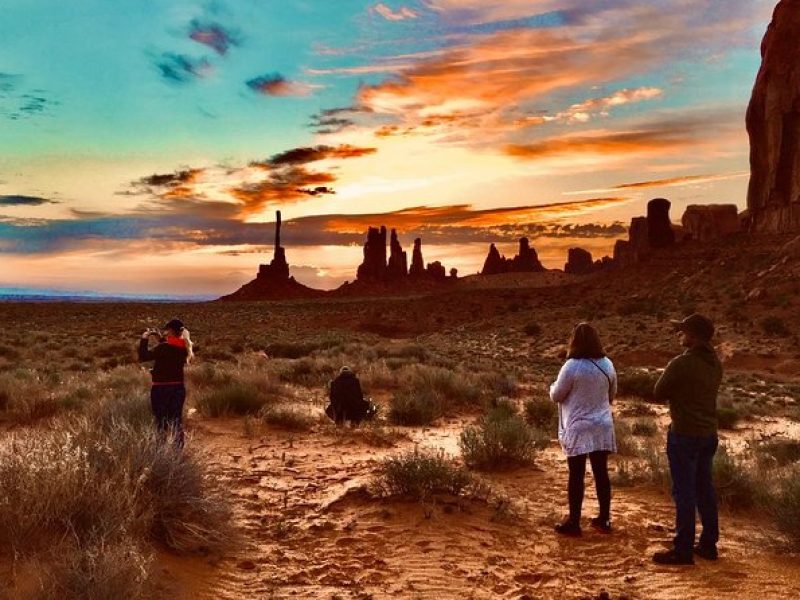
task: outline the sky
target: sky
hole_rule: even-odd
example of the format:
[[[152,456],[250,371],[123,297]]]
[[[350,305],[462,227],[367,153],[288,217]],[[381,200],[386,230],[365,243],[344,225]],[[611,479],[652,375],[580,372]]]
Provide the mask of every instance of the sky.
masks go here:
[[[382,2],[347,0],[73,0],[0,0],[0,287],[208,297],[231,292],[255,276],[259,263],[269,262],[275,210],[283,211],[283,241],[294,277],[309,286],[330,289],[355,276],[368,226],[396,228],[405,247],[421,236],[425,261],[438,260],[466,275],[479,271],[491,242],[512,256],[519,237],[528,235],[546,267],[562,268],[569,247],[582,246],[598,257],[608,253],[652,197],[670,198],[675,223],[689,204],[734,203],[744,209],[749,171],[744,115],[760,60],[759,46],[776,0],[593,0],[386,0]]]

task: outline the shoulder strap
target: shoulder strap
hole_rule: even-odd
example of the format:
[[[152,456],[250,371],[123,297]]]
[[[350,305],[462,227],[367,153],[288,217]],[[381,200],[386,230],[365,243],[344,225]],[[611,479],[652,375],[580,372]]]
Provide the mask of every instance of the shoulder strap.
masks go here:
[[[610,386],[612,382],[611,378],[606,371],[601,368],[594,360],[590,359],[589,359],[592,364],[604,375],[609,383]]]

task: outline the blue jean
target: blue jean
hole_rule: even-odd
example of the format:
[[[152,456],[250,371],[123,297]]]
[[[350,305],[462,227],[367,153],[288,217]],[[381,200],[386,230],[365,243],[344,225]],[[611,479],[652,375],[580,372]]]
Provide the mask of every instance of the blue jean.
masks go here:
[[[672,481],[672,493],[676,507],[676,534],[674,540],[675,553],[683,557],[692,557],[695,538],[696,514],[699,513],[703,529],[699,541],[700,545],[709,548],[715,548],[719,538],[719,530],[717,501],[712,479],[713,460],[718,446],[718,439],[717,435],[698,437],[675,433],[670,429],[667,440],[667,451]]]
[[[159,435],[164,439],[171,434],[174,438],[174,442],[177,447],[182,448],[184,444],[184,435],[182,423],[182,415],[186,394],[185,386],[181,384],[171,384],[167,385],[154,385],[151,389],[151,407]]]

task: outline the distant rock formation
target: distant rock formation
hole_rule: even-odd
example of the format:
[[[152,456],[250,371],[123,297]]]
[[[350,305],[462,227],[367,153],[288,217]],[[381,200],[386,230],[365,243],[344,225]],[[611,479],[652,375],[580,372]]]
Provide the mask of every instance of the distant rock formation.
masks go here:
[[[688,206],[682,217],[682,224],[688,236],[694,240],[705,242],[736,233],[740,231],[740,223],[737,206],[733,204],[718,205],[692,205]]]
[[[675,234],[670,221],[669,213],[671,205],[669,200],[662,198],[657,198],[650,201],[647,206],[647,227],[649,247],[655,249],[668,247],[674,245],[675,241]]]
[[[762,64],[756,80],[747,114],[747,128],[750,138],[750,153],[751,175],[747,201],[749,229],[756,232],[788,232],[800,230],[800,0],[780,0],[761,46]]]
[[[360,294],[371,295],[384,293],[389,294],[407,291],[412,292],[440,283],[457,279],[457,272],[454,268],[449,279],[445,267],[438,261],[425,265],[423,260],[421,239],[415,239],[411,266],[407,265],[407,253],[403,250],[398,238],[396,230],[391,230],[389,246],[390,250],[388,263],[386,257],[386,227],[369,227],[363,250],[364,260],[358,268],[356,281],[344,284],[333,293],[340,295],[355,296]]]
[[[565,273],[583,275],[588,274],[594,271],[595,267],[591,253],[581,248],[570,248],[568,251],[568,260],[564,268]]]
[[[511,259],[501,256],[495,244],[490,244],[490,248],[481,273],[483,275],[491,275],[512,272],[540,272],[545,271],[534,248],[530,246],[528,238],[524,237],[519,240],[519,250],[517,255]]]
[[[324,294],[325,292],[307,287],[299,283],[291,276],[284,249],[281,244],[280,234],[281,230],[281,211],[276,212],[274,251],[273,258],[270,263],[260,265],[256,279],[244,285],[238,291],[219,299],[225,301],[255,301],[306,298],[314,297]]]
[[[404,278],[408,275],[408,270],[407,253],[402,249],[397,236],[396,230],[392,228],[390,239],[390,254],[387,269],[387,275],[390,280],[394,280]]]
[[[414,246],[412,256],[412,261],[409,273],[410,277],[419,278],[425,276],[425,268],[422,255],[421,246],[421,239],[417,237],[414,241]]]
[[[360,281],[377,281],[387,278],[386,237],[386,229],[383,225],[380,229],[372,227],[368,229],[366,241],[363,248],[363,253],[364,259],[357,269],[357,279]]]

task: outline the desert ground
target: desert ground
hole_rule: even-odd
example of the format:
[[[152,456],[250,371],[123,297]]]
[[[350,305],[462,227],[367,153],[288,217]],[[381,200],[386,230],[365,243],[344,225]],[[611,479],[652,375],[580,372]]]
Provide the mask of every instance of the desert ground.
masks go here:
[[[772,237],[677,248],[629,269],[576,277],[553,273],[467,278],[443,292],[417,296],[259,303],[134,304],[0,304],[0,486],[0,597],[22,598],[688,598],[800,598],[800,278],[800,239]],[[667,321],[699,310],[718,324],[717,346],[727,371],[719,399],[722,447],[715,470],[722,508],[721,559],[690,567],[658,567],[649,556],[670,542],[673,516],[664,448],[668,411],[650,397],[657,371],[680,349]],[[558,373],[570,328],[585,319],[597,326],[620,375],[620,396],[614,408],[620,452],[612,458],[614,532],[608,536],[585,529],[582,539],[559,539],[551,527],[565,514],[567,474],[546,389]],[[191,331],[198,355],[188,370],[187,446],[183,454],[156,442],[150,432],[147,370],[134,359],[140,332],[179,315]],[[377,420],[358,428],[338,428],[325,418],[326,384],[344,363],[354,368],[380,409]],[[584,518],[597,509],[588,473]]]

